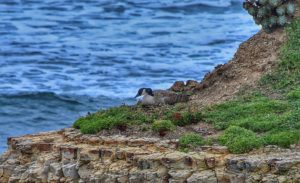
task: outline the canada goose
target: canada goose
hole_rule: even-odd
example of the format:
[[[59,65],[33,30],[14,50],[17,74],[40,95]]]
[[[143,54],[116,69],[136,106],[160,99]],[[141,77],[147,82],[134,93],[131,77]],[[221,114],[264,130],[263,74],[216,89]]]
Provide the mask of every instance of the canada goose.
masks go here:
[[[136,96],[134,97],[136,98],[140,96],[144,96],[143,97],[140,101],[143,105],[160,105],[162,104],[173,105],[180,102],[186,102],[189,100],[189,96],[186,94],[178,94],[174,92],[166,90],[154,90],[154,91],[150,88],[140,88]]]

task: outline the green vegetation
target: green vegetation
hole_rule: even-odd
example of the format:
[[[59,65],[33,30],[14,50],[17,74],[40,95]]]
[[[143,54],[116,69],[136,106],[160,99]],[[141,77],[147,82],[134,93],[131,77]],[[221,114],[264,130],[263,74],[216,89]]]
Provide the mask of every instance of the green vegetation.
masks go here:
[[[152,125],[152,129],[153,131],[162,133],[168,131],[172,131],[176,129],[176,126],[169,120],[157,120],[155,121],[154,121]]]
[[[282,49],[280,57],[280,61],[276,70],[267,75],[263,77],[261,81],[262,85],[266,85],[271,87],[272,89],[277,91],[286,92],[299,86],[300,80],[299,81],[300,73],[300,24],[298,20],[297,20],[287,27],[286,30],[288,36],[288,40]]]
[[[93,134],[98,132],[101,130],[106,129],[110,129],[116,127],[125,128],[127,125],[140,124],[146,123],[154,121],[151,115],[147,115],[142,111],[135,107],[127,106],[121,106],[119,107],[111,108],[107,110],[103,110],[93,114],[89,115],[88,116],[79,118],[73,125],[74,128],[80,129],[82,133],[87,134]]]
[[[194,147],[200,146],[205,144],[205,141],[203,137],[197,134],[193,133],[189,133],[189,134],[182,135],[179,139],[179,146],[182,148]]]
[[[188,111],[184,111],[186,112],[180,112],[182,113],[178,112],[172,113],[171,117],[169,117],[170,121],[171,119],[173,123],[179,126],[184,126],[190,124],[199,122],[201,119],[201,113],[195,113]]]
[[[287,28],[288,40],[282,50],[280,57],[280,61],[274,71],[264,76],[261,80],[261,86],[259,91],[253,91],[249,94],[243,94],[234,100],[210,107],[202,111],[202,116],[203,120],[214,125],[218,130],[225,130],[224,134],[219,139],[222,144],[227,145],[230,151],[236,153],[240,153],[247,152],[262,145],[277,145],[283,147],[288,147],[300,140],[300,52],[300,21],[295,21]],[[267,95],[271,91],[276,94],[277,98],[272,98]]]
[[[291,144],[293,144],[297,143],[300,138],[300,131],[292,130],[288,130],[290,131],[280,131],[270,132],[263,137],[264,143],[267,145],[271,144],[272,145],[276,145],[287,148],[290,147]]]
[[[111,108],[107,110],[102,110],[97,112],[78,119],[73,125],[74,128],[80,129],[82,133],[87,134],[93,134],[97,133],[102,130],[106,129],[119,128],[120,130],[125,129],[129,125],[135,125],[150,124],[157,120],[161,120],[164,122],[163,125],[168,125],[164,123],[168,120],[168,124],[172,124],[175,128],[175,125],[184,126],[193,123],[199,122],[200,118],[200,113],[194,113],[186,111],[186,107],[180,104],[173,106],[167,106],[156,108],[145,108],[138,106],[123,106]],[[158,125],[155,122],[153,125],[154,126]],[[147,127],[142,127],[142,129],[147,129]]]
[[[223,135],[220,136],[219,139],[221,143],[222,144],[227,146],[229,150],[230,151],[234,153],[244,153],[256,148],[260,147],[262,144],[262,140],[252,131],[241,127],[235,126],[231,126],[225,130]]]
[[[219,143],[227,146],[232,153],[244,153],[260,147],[264,145],[277,145],[285,148],[300,141],[300,21],[295,21],[286,28],[288,39],[282,49],[279,62],[272,72],[263,76],[258,87],[239,94],[236,99],[202,109],[201,111],[193,111],[185,104],[180,104],[173,106],[165,106],[145,108],[140,106],[122,106],[100,111],[85,117],[80,118],[74,123],[74,127],[80,129],[82,133],[94,134],[104,129],[118,128],[121,130],[125,128],[129,125],[140,125],[142,131],[152,130],[162,135],[169,131],[175,130],[177,126],[184,126],[200,122],[206,122],[212,124],[217,130],[224,130],[224,133],[217,139]],[[216,140],[204,140],[204,138],[196,134],[187,134],[180,137],[179,142],[181,149],[187,150],[187,148],[200,146],[206,144],[212,144]],[[261,4],[268,0],[260,0]],[[282,12],[278,8],[278,12]]]
[[[264,30],[268,33],[270,33],[279,27],[285,26],[288,23],[292,21],[294,13],[295,13],[296,9],[296,5],[295,5],[293,0],[246,0],[243,4],[243,6],[253,18],[256,24],[261,25]]]
[[[203,111],[203,118],[206,122],[213,123],[217,129],[222,130],[226,129],[231,125],[239,126],[258,132],[262,132],[267,131],[272,129],[276,126],[289,110],[290,107],[288,103],[284,101],[276,100],[269,99],[263,96],[255,96],[248,96],[247,99],[241,98],[208,108]]]

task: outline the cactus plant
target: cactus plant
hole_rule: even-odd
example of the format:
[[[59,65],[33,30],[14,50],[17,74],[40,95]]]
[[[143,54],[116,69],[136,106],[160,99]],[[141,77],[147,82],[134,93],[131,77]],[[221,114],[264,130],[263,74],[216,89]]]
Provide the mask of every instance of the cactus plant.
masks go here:
[[[286,16],[279,16],[278,19],[278,23],[280,26],[284,26],[285,25],[287,21]]]
[[[250,15],[255,16],[256,15],[256,11],[254,7],[250,7],[248,10],[248,12]]]
[[[262,20],[261,23],[261,24],[263,28],[269,27],[270,23],[268,18],[266,18]]]
[[[282,6],[278,6],[276,9],[276,11],[277,15],[281,16],[285,14],[286,13],[285,8],[285,6],[281,5]]]
[[[266,8],[262,7],[263,8],[258,9],[256,17],[257,16],[258,18],[262,18],[266,16],[267,14],[268,13]]]
[[[282,27],[289,23],[291,21],[296,10],[295,0],[245,0],[243,4],[244,9],[246,9],[251,16],[252,14],[254,22],[257,24],[262,26],[263,30],[268,33],[272,32],[277,29],[277,28]]]
[[[277,17],[275,16],[271,16],[269,19],[270,27],[273,27],[277,25]]]
[[[258,1],[260,5],[266,5],[268,2],[268,0],[260,0]]]
[[[255,23],[258,25],[262,24],[261,23],[261,19],[258,18],[254,18]]]
[[[286,7],[287,14],[289,15],[293,15],[295,13],[296,9],[295,4],[289,3],[288,3]]]
[[[278,7],[282,2],[282,0],[269,0],[269,5],[273,7]]]

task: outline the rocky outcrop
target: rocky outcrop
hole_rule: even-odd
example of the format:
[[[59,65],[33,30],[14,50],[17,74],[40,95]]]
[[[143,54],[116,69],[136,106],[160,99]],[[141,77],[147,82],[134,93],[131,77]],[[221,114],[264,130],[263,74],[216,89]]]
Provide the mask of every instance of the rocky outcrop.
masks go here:
[[[90,182],[97,183],[143,183],[141,182],[154,183],[166,182],[175,183],[225,183],[230,182],[234,183],[253,182],[300,182],[300,150],[298,146],[291,149],[282,149],[275,147],[267,147],[258,151],[245,155],[235,155],[229,154],[225,147],[217,146],[206,146],[187,153],[177,151],[177,141],[171,140],[162,140],[158,138],[139,138],[119,136],[108,136],[82,135],[78,130],[72,129],[65,129],[60,131],[44,133],[13,138],[8,139],[9,150],[0,158],[0,183],[31,182],[71,182],[86,183]]]

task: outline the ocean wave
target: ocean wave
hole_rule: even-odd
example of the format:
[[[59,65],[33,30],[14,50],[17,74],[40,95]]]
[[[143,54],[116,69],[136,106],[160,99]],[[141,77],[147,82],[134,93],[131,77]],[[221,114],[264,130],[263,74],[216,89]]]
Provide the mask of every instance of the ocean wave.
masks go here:
[[[128,3],[133,4],[139,6],[150,8],[159,8],[176,7],[180,7],[197,6],[201,6],[220,7],[228,7],[232,5],[232,3],[236,2],[240,2],[242,0],[201,0],[203,1],[195,0],[163,0],[165,1],[157,0],[127,0]]]
[[[75,105],[79,104],[83,104],[71,96],[63,95],[59,95],[53,92],[16,92],[14,93],[7,94],[7,93],[0,94],[0,98],[12,99],[26,99],[35,100],[52,101],[59,100],[64,102],[67,103]]]

